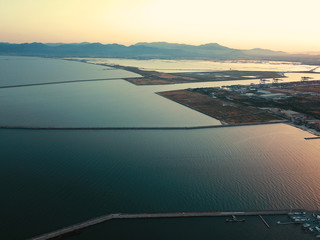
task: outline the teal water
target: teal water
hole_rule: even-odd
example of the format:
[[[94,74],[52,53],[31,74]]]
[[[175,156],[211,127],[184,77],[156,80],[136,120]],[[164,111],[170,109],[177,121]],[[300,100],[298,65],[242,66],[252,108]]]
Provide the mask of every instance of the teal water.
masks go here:
[[[137,87],[121,79],[103,82],[59,84],[53,85],[0,89],[0,125],[5,126],[38,126],[101,127],[105,126],[122,127],[137,127],[188,126],[211,125],[220,125],[220,121],[214,119],[198,112],[189,109],[162,97],[156,94],[152,91],[147,91],[143,88]]]
[[[6,86],[23,84],[44,83],[64,81],[79,80],[114,78],[137,77],[139,75],[123,70],[116,70],[112,68],[93,65],[71,61],[64,61],[50,58],[24,57],[0,56],[0,86]]]
[[[200,113],[191,110],[158,95],[151,89],[141,88],[123,80],[114,80],[72,83],[0,89],[0,126],[7,126],[88,127],[147,127],[188,126],[211,125],[221,125],[219,121]],[[116,77],[120,78],[133,77],[138,75],[122,70],[112,69],[90,64],[62,60],[20,57],[0,57],[0,86],[15,84],[46,82],[52,82],[79,79],[89,79],[104,78],[108,79]]]
[[[162,131],[158,130],[88,131],[0,130],[0,181],[1,185],[0,212],[1,227],[0,239],[24,239],[99,216],[116,212],[133,213],[150,212],[253,210],[264,209],[301,208],[314,209],[319,208],[320,184],[320,147],[319,140],[305,141],[311,134],[284,124],[240,127],[213,129]],[[121,80],[103,82],[79,83],[26,87],[0,90],[0,125],[4,124],[38,126],[153,126],[157,125],[168,126],[220,124],[215,120],[154,94],[158,87],[138,87]],[[114,236],[120,229],[131,229],[139,237],[144,226],[149,227],[148,232],[161,231],[163,237],[170,232],[171,227],[170,223],[176,223],[179,235],[186,226],[186,237],[195,236],[201,228],[206,234],[201,239],[206,239],[213,233],[209,229],[210,221],[216,222],[220,226],[216,220],[199,220],[192,219],[179,222],[173,220],[154,222],[137,221],[110,223]],[[99,239],[105,239],[99,227],[86,232],[81,239],[90,239],[91,234]],[[128,239],[124,232],[119,239]],[[217,237],[222,235],[223,229],[229,228],[222,227]],[[287,230],[288,234],[282,236],[292,236],[291,230]],[[261,239],[268,239],[268,235],[263,234]],[[253,233],[259,235],[259,229]],[[189,226],[195,226],[194,231]],[[229,237],[234,238],[236,234]]]
[[[0,144],[3,150],[0,154],[0,178],[2,185],[2,196],[0,203],[3,221],[0,239],[21,239],[49,231],[98,216],[115,212],[155,212],[241,210],[297,208],[319,209],[320,183],[320,166],[319,161],[320,145],[313,141],[307,141],[303,139],[310,134],[283,124],[263,127],[249,127],[183,131],[43,131],[21,130],[0,130],[1,139]]]

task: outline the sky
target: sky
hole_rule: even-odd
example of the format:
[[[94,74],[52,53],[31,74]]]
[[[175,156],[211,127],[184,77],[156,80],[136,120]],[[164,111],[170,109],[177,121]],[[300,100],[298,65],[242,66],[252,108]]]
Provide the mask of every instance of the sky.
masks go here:
[[[320,22],[319,18],[320,0],[199,0],[195,1],[177,0],[0,0],[0,42],[11,42],[15,43],[30,42],[90,42],[115,43],[130,45],[139,42],[147,42],[162,41],[198,45],[208,43],[216,43],[233,48],[243,49],[262,48],[291,52],[320,52]]]

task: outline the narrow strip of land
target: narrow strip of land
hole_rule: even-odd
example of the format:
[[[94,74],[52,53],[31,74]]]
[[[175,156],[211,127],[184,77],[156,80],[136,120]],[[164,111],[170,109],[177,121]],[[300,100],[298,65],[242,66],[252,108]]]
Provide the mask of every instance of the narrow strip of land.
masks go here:
[[[316,69],[317,70],[319,67],[320,69],[320,66],[318,66],[314,68],[309,71],[314,73]]]
[[[198,217],[211,217],[228,216],[232,215],[237,216],[244,216],[279,215],[283,215],[287,214],[292,210],[272,210],[270,211],[265,211],[231,212],[186,212],[164,213],[151,213],[129,214],[125,214],[121,213],[111,214],[92,219],[84,222],[60,229],[56,231],[32,238],[29,240],[45,240],[50,239],[57,238],[70,233],[81,230],[85,228],[105,222],[114,219],[132,219],[155,218],[175,218]],[[301,211],[300,209],[294,211]]]
[[[272,78],[282,78],[284,77],[282,73],[271,71],[244,71],[232,70],[211,72],[189,72],[167,73],[158,71],[146,70],[141,69],[137,67],[130,66],[126,66],[115,64],[101,63],[97,63],[91,62],[87,59],[67,59],[67,60],[84,62],[91,64],[105,66],[114,68],[124,70],[135,73],[140,75],[140,77],[128,78],[123,78],[127,81],[136,85],[162,85],[171,84],[186,83],[209,82],[224,81],[245,80],[249,79]]]

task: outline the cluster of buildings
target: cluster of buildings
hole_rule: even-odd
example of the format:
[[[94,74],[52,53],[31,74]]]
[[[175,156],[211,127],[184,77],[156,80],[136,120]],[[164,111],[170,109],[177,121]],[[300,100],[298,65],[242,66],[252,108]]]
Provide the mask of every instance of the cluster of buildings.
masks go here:
[[[316,119],[311,119],[305,114],[290,110],[286,110],[277,108],[268,108],[266,109],[273,113],[289,120],[295,124],[299,125],[303,125],[307,127],[307,128],[314,129],[320,132],[320,120]]]
[[[223,86],[224,89],[235,92],[248,97],[255,97],[272,100],[279,100],[288,98],[291,97],[283,93],[272,93],[270,92],[265,89],[272,88],[272,84],[271,86],[267,85],[252,84],[250,85],[239,85]]]
[[[284,100],[293,97],[293,96],[302,97],[306,95],[314,97],[319,97],[320,93],[314,92],[306,92],[290,91],[289,90],[290,94],[280,93],[273,93],[268,89],[288,89],[299,86],[303,86],[316,84],[319,85],[320,81],[303,81],[299,82],[295,82],[266,84],[259,83],[261,84],[239,85],[223,86],[223,89],[230,91],[235,92],[243,96],[254,98],[260,98],[269,101],[273,101]],[[286,110],[278,108],[263,108],[277,115],[289,120],[297,125],[302,125],[310,129],[313,129],[320,132],[320,120],[316,119],[312,119],[305,114],[297,112],[290,110]]]
[[[320,80],[315,80],[313,81],[289,82],[283,83],[276,83],[264,84],[266,83],[255,84],[251,83],[250,85],[238,85],[222,86],[222,88],[231,91],[236,92],[243,95],[251,97],[259,97],[265,99],[275,100],[279,100],[284,99],[292,97],[283,93],[271,93],[268,89],[283,89],[296,87],[300,86],[313,85],[315,84],[318,85],[320,84]],[[297,96],[301,95],[320,96],[320,93],[311,92],[309,93],[302,93],[296,92],[298,93],[292,93],[292,95],[297,95]]]
[[[225,89],[234,92],[236,92],[244,96],[251,97],[261,98],[267,100],[282,100],[291,97],[283,93],[272,93],[264,88],[259,87],[259,85],[253,85],[253,84],[249,86],[235,85],[233,85],[225,87],[223,88]]]

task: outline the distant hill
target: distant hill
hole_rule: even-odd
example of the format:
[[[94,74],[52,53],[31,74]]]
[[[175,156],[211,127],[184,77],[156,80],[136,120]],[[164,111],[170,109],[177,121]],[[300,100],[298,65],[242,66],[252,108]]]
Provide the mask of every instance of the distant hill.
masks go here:
[[[51,57],[98,57],[121,58],[150,59],[207,59],[230,60],[236,60],[240,59],[249,60],[280,60],[299,61],[304,60],[312,62],[320,62],[320,55],[294,55],[283,52],[257,48],[249,50],[242,50],[230,48],[220,45],[217,43],[210,43],[196,46],[194,45],[160,42],[145,43],[143,42],[128,46],[117,44],[112,44],[90,43],[85,42],[81,43],[38,43],[33,43],[14,44],[8,43],[0,43],[0,55],[13,55]]]
[[[248,50],[244,50],[245,53],[252,56],[287,56],[290,55],[286,53],[281,51],[272,51],[272,50],[257,48],[253,48],[255,49]]]
[[[133,46],[141,46],[155,48],[160,50],[160,51],[165,49],[171,51],[172,56],[180,57],[205,58],[216,58],[220,59],[237,58],[241,55],[243,55],[240,50],[230,48],[222,46],[216,43],[211,43],[203,45],[196,46],[192,45],[181,44],[161,42],[156,42],[152,43],[138,43]]]

